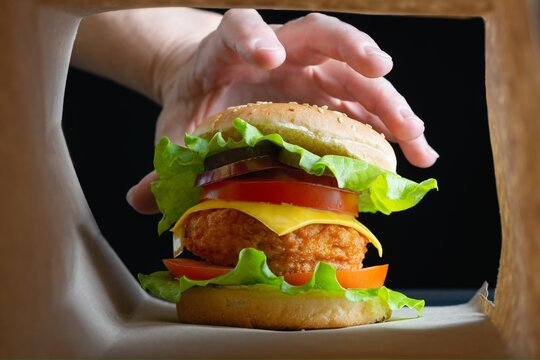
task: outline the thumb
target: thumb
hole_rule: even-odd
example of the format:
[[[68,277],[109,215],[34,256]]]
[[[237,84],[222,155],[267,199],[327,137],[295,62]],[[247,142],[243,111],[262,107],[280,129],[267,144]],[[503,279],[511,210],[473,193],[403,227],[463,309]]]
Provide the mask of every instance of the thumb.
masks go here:
[[[159,178],[154,170],[141,179],[139,183],[135,185],[127,192],[126,199],[129,204],[139,213],[148,215],[155,214],[159,212],[155,199],[151,191],[151,183],[157,180]]]
[[[159,212],[155,199],[151,190],[151,183],[159,179],[155,170],[143,177],[139,182],[129,189],[126,195],[126,200],[137,212],[148,215],[155,214]],[[188,128],[190,122],[179,119],[181,112],[175,111],[177,109],[172,109],[165,107],[159,116],[156,126],[156,134],[155,138],[156,144],[163,136],[167,136],[173,143],[182,144],[184,135]]]
[[[223,50],[229,50],[224,53],[232,51],[237,54],[246,62],[257,67],[269,70],[277,67],[285,61],[286,54],[283,46],[278,39],[273,29],[265,22],[258,12],[252,9],[233,9],[226,12],[214,36],[206,44],[209,51],[217,52],[217,54],[223,54]]]

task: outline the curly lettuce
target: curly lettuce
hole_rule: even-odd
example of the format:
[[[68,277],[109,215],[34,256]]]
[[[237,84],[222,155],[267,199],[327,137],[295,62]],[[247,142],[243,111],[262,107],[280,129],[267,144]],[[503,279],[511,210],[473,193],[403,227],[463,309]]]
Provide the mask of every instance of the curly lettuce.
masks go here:
[[[208,156],[236,148],[254,146],[263,141],[271,142],[285,151],[298,156],[298,166],[308,173],[320,176],[329,171],[336,177],[339,186],[359,193],[359,212],[380,212],[386,214],[407,209],[417,204],[429,190],[437,189],[437,180],[431,179],[418,183],[360,160],[336,155],[319,156],[299,146],[287,142],[278,134],[263,134],[255,127],[238,118],[233,121],[233,128],[238,132],[240,140],[225,139],[219,131],[209,140],[185,134],[185,148],[174,144],[166,137],[162,138],[155,150],[154,165],[160,179],[152,184],[152,191],[163,216],[158,225],[158,233],[160,234],[169,229],[180,217],[188,209],[198,202],[200,190],[195,184],[196,176],[204,171],[204,159]]]
[[[261,251],[251,248],[241,250],[237,265],[231,272],[208,280],[191,280],[184,276],[176,279],[167,271],[159,271],[149,275],[139,274],[138,278],[142,287],[153,295],[157,297],[173,303],[179,302],[183,293],[193,287],[198,286],[229,286],[264,285],[276,288],[284,295],[291,296],[315,293],[319,296],[343,297],[352,302],[359,302],[378,297],[387,303],[392,311],[405,307],[415,309],[420,317],[425,304],[424,300],[412,299],[399,292],[391,290],[383,286],[378,288],[360,289],[345,289],[339,283],[336,277],[336,269],[327,263],[321,262],[317,265],[311,279],[304,285],[296,286],[288,284],[282,276],[276,276],[268,267],[265,254]]]

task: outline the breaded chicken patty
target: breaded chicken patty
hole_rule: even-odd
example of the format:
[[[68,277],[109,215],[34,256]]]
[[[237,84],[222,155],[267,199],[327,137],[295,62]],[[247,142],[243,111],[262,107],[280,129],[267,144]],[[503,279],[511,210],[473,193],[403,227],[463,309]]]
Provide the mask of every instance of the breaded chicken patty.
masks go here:
[[[312,272],[319,260],[333,265],[338,270],[356,270],[361,269],[368,241],[357,230],[339,225],[315,224],[306,226],[291,233],[279,236],[256,219],[242,212],[232,209],[213,209],[193,213],[186,220],[185,245],[192,253],[218,265],[235,266],[240,251],[244,248],[251,247],[261,250],[266,254],[270,269],[277,275],[292,273]]]

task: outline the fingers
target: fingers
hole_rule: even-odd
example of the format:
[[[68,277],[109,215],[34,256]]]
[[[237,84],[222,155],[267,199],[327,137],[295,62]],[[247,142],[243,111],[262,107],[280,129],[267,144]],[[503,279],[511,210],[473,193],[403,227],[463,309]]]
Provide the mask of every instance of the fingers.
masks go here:
[[[386,75],[391,69],[393,65],[391,57],[379,48],[375,41],[368,35],[360,31],[353,26],[333,17],[317,13],[313,13],[288,23],[277,30],[278,38],[286,48],[287,54],[287,61],[302,65],[313,65],[320,64],[329,59],[334,59],[348,64],[356,71],[367,77],[378,77]]]
[[[428,144],[424,135],[423,134],[417,138],[407,141],[403,141],[399,143],[401,149],[403,153],[410,163],[418,167],[425,168],[432,166],[440,155]]]
[[[238,54],[246,63],[265,69],[272,69],[282,64],[285,59],[285,50],[270,26],[266,24],[258,12],[252,9],[234,9],[228,11],[224,14],[223,19],[216,33],[216,37],[215,41],[219,43],[220,47]]]
[[[179,104],[166,106],[161,112],[156,125],[156,137],[155,142],[158,143],[162,136],[167,136],[173,143],[182,144],[184,135],[189,129],[186,121],[179,121],[178,116],[186,111]],[[141,179],[138,183],[129,189],[126,195],[127,202],[139,213],[148,215],[157,214],[159,210],[152,192],[151,191],[151,183],[159,179],[156,172],[152,171]]]
[[[135,185],[127,192],[126,199],[129,204],[137,211],[142,214],[150,215],[158,213],[159,211],[153,195],[151,191],[151,183],[157,180],[159,178],[154,170],[152,172],[143,177],[139,183]]]
[[[147,215],[158,214],[159,210],[152,192],[151,191],[151,183],[159,179],[156,172],[152,171],[146,175],[135,185],[130,188],[126,195],[127,202],[139,213]],[[182,121],[178,121],[178,115],[182,110],[175,106],[164,108],[159,117],[156,126],[156,144],[160,140],[162,136],[168,136],[174,143],[183,144],[183,138],[186,128],[186,122]]]
[[[384,122],[377,116],[371,113],[361,106],[359,103],[350,101],[342,101],[341,103],[340,110],[348,114],[353,118],[372,125],[376,130],[385,134],[387,140],[398,143],[403,153],[409,162],[417,167],[426,168],[431,166],[435,163],[439,156],[439,155],[428,143],[423,133],[417,137],[409,140],[404,140],[398,141],[389,130]]]
[[[379,132],[384,134],[387,140],[393,142],[397,142],[396,139],[381,119],[367,110],[360,104],[358,102],[350,101],[341,101],[341,103],[338,110],[343,112],[347,114],[351,117],[364,123],[370,124],[373,128]]]
[[[188,72],[185,83],[189,84],[192,93],[199,94],[204,94],[217,88],[240,82],[249,83],[254,83],[266,80],[269,75],[267,70],[273,69],[281,65],[285,60],[285,50],[277,38],[275,33],[271,26],[267,25],[256,11],[252,9],[233,9],[225,13],[217,29],[201,41],[195,55],[190,61],[189,66],[193,69]]]
[[[322,90],[335,97],[361,104],[366,110],[375,115],[383,122],[397,142],[410,140],[416,138],[424,132],[424,124],[414,113],[402,95],[395,89],[391,83],[384,78],[367,78],[357,73],[346,64],[338,62],[329,62],[314,68],[312,72],[315,81]]]
[[[439,156],[428,144],[424,136],[424,122],[416,116],[404,98],[389,81],[382,77],[374,79],[365,77],[353,70],[346,63],[331,61],[312,69],[313,78],[321,90],[334,97],[345,100],[342,105],[350,115],[358,119],[370,123],[377,130],[384,133],[388,139],[399,144],[408,160],[414,165],[421,167],[431,166]]]

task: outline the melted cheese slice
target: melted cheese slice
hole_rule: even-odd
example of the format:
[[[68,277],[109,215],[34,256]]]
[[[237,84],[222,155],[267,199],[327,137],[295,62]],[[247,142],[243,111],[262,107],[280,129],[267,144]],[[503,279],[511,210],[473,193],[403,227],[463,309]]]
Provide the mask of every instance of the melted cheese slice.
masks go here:
[[[200,211],[212,209],[235,209],[253,217],[258,220],[279,236],[287,234],[307,225],[314,224],[329,224],[340,225],[352,228],[356,230],[372,243],[378,251],[380,257],[382,254],[382,246],[370,230],[350,215],[284,204],[279,205],[266,203],[234,201],[212,200],[208,200],[194,206],[187,210],[177,222],[171,230],[174,234],[173,239],[173,244],[174,256],[178,256],[183,250],[183,242],[185,235],[185,230],[184,221],[191,214]]]

